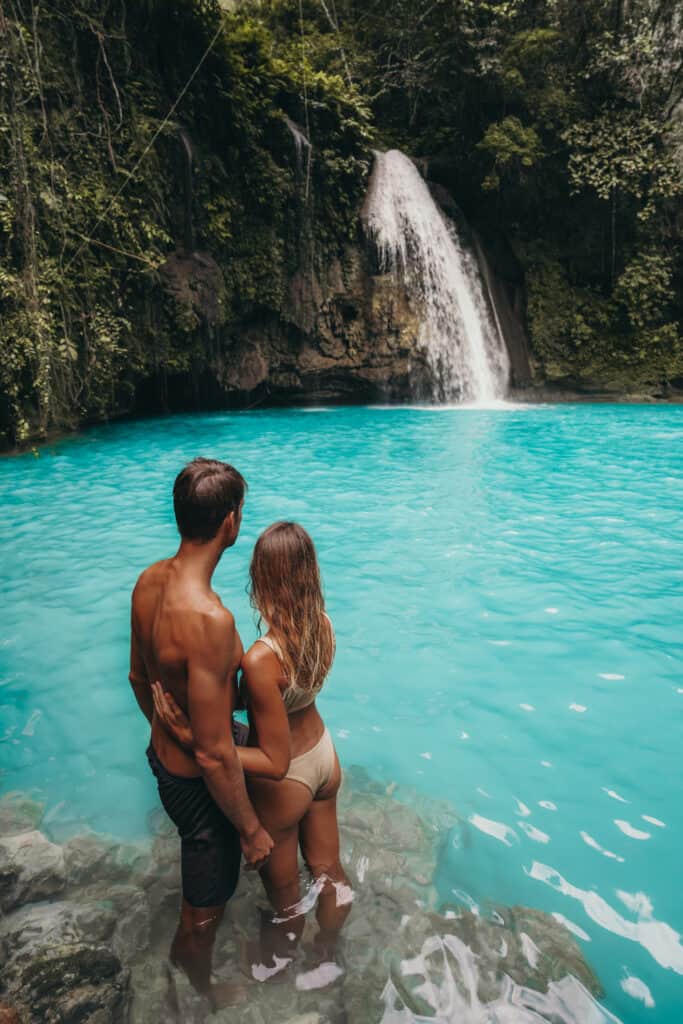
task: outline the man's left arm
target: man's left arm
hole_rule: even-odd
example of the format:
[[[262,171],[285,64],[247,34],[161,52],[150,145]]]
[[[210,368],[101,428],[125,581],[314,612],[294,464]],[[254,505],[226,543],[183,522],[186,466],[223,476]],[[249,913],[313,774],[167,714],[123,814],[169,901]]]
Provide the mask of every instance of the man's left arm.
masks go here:
[[[131,640],[129,680],[140,709],[151,725],[154,712],[154,702],[145,664],[141,652],[135,629],[134,619],[131,615]]]

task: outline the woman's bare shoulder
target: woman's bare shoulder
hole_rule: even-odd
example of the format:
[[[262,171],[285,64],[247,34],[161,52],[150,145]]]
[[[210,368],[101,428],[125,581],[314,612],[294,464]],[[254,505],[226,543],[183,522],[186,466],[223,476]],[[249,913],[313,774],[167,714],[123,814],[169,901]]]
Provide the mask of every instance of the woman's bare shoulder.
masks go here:
[[[257,639],[243,655],[241,665],[243,672],[248,674],[262,671],[269,668],[276,669],[281,673],[281,668],[279,659],[272,649],[263,641]]]

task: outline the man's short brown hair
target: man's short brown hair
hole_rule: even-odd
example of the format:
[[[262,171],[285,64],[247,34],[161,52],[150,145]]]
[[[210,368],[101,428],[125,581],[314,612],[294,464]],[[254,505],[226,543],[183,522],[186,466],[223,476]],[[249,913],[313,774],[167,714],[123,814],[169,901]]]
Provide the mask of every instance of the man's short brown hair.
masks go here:
[[[181,471],[175,480],[173,492],[174,511],[178,529],[182,538],[195,541],[206,542],[214,538],[227,515],[237,510],[243,501],[247,485],[243,477],[234,467],[221,461],[197,457]]]

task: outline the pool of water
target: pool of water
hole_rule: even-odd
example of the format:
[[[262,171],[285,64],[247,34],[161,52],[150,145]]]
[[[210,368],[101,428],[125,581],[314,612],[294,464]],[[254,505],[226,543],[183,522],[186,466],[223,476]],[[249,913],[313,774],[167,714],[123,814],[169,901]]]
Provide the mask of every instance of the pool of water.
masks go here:
[[[339,647],[336,664],[320,703],[344,763],[362,765],[377,779],[405,784],[454,804],[462,819],[441,855],[437,880],[443,901],[485,908],[492,903],[523,904],[556,913],[571,927],[606,988],[605,1005],[623,1021],[679,1024],[683,1007],[683,897],[679,874],[683,840],[681,784],[683,517],[683,407],[581,406],[489,410],[357,409],[272,411],[181,417],[101,428],[0,464],[3,517],[0,521],[0,788],[37,791],[47,802],[46,824],[57,838],[86,826],[124,836],[142,836],[156,795],[143,758],[147,731],[127,684],[129,594],[139,572],[149,562],[173,552],[176,539],[170,496],[175,473],[200,453],[234,462],[250,482],[242,533],[217,570],[216,587],[235,613],[245,644],[256,635],[244,587],[250,551],[259,532],[276,518],[295,518],[310,530],[317,544]]]

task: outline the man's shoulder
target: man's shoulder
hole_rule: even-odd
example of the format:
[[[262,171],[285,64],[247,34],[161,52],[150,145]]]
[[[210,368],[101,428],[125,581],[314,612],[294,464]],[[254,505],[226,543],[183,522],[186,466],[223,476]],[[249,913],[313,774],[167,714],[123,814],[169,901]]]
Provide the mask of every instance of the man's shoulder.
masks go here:
[[[233,657],[235,647],[236,633],[234,618],[220,603],[189,608],[184,615],[183,628],[186,644],[186,651],[189,664],[211,664],[215,662],[223,663],[224,659]]]
[[[227,634],[231,637],[235,632],[235,620],[233,614],[218,600],[215,602],[196,610],[196,614],[201,618],[205,628],[215,634]]]
[[[228,629],[235,630],[235,619],[231,611],[225,606],[217,593],[213,589],[194,588],[190,591],[186,591],[184,597],[188,615],[197,618],[209,628]]]
[[[140,574],[133,589],[131,601],[133,614],[144,614],[144,609],[148,607],[150,602],[154,602],[156,595],[163,583],[165,576],[165,568],[169,560],[167,559],[152,564]]]
[[[136,582],[133,592],[134,593],[139,589],[141,589],[150,584],[158,582],[168,564],[171,559],[163,559],[152,564],[141,572]]]

